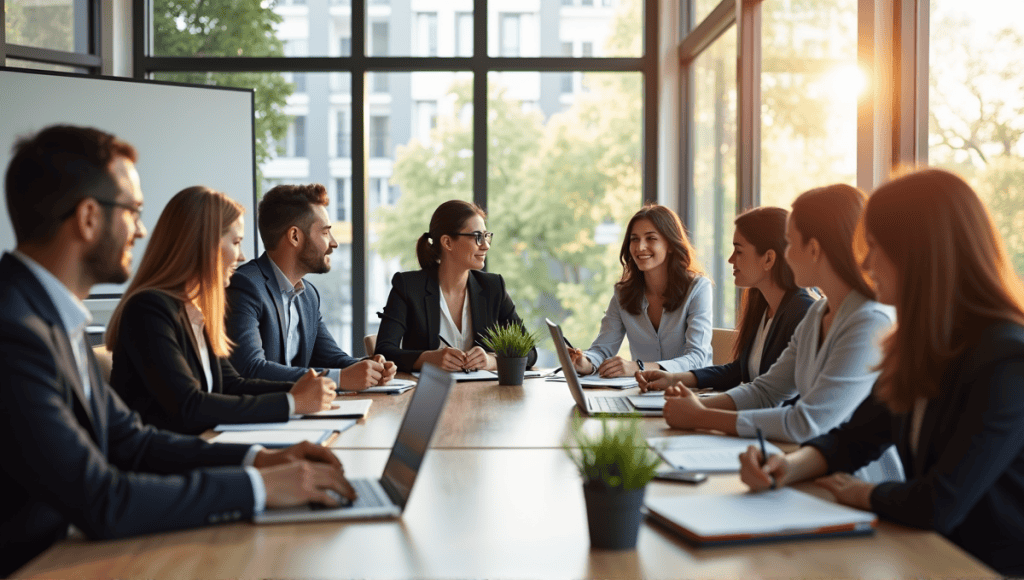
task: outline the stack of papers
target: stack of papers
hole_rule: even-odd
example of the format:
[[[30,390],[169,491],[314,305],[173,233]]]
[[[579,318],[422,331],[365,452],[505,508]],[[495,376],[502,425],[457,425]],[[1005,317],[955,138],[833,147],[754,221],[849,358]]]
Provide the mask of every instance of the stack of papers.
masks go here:
[[[393,379],[386,384],[367,388],[361,391],[338,391],[339,394],[379,394],[383,393],[388,394],[401,394],[412,388],[416,385],[415,381],[403,379]]]
[[[292,415],[291,420],[314,420],[345,418],[361,418],[365,417],[372,403],[372,399],[346,399],[333,401],[331,409],[311,414],[301,415]]]
[[[649,497],[644,503],[649,515],[690,541],[699,544],[719,544],[871,533],[878,521],[874,514],[823,500],[792,488],[783,489],[753,493],[749,492],[717,496],[698,495]]]
[[[648,445],[676,470],[722,473],[738,472],[740,468],[739,455],[747,450],[750,445],[759,446],[759,440],[735,437],[712,435],[683,435],[668,437],[652,437],[647,439]],[[766,441],[766,450],[769,455],[783,453],[778,447]]]
[[[603,378],[596,375],[578,376],[578,381],[581,386],[585,388],[590,387],[594,388],[605,387],[621,389],[626,389],[639,386],[634,377],[625,377]],[[562,382],[566,382],[565,376],[554,376],[547,379],[549,381]]]
[[[334,430],[257,430],[229,431],[221,433],[210,440],[215,443],[235,443],[251,445],[259,444],[265,447],[287,447],[303,441],[309,441],[317,444],[321,444],[334,434]]]

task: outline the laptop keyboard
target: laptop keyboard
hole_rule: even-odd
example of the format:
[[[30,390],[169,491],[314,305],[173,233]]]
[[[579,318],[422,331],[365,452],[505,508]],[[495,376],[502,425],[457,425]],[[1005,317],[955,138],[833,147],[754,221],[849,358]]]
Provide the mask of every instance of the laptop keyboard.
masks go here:
[[[593,412],[628,413],[633,412],[633,406],[623,397],[587,397]]]
[[[366,479],[349,480],[357,494],[357,499],[353,502],[352,507],[364,508],[369,507],[383,507],[391,504],[391,502],[382,497],[379,485],[373,485],[372,480]]]

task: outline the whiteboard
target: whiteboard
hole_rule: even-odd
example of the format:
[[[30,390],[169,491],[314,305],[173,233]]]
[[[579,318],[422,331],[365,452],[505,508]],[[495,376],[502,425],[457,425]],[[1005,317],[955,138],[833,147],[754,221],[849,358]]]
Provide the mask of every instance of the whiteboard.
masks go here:
[[[167,202],[180,190],[193,185],[204,185],[226,193],[245,207],[246,245],[256,256],[254,131],[253,127],[254,95],[252,90],[176,84],[162,82],[32,71],[0,67],[0,165],[5,176],[15,140],[55,123],[91,126],[116,135],[136,148],[138,155],[137,165],[144,198],[143,224],[151,232]],[[12,226],[7,212],[6,195],[0,196],[0,251],[12,250],[16,244]],[[89,298],[117,298],[128,284],[102,284],[94,287]],[[147,237],[137,241],[133,250],[133,271],[145,251]]]

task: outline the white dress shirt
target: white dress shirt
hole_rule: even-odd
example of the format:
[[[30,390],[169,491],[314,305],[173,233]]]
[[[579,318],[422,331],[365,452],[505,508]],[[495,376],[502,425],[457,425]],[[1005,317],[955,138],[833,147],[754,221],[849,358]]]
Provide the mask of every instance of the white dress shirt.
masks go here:
[[[474,334],[471,320],[470,301],[467,293],[464,299],[461,315],[461,322],[462,332],[458,329],[442,292],[439,297],[441,314],[442,314],[439,327],[439,335],[453,347],[466,352],[473,348]]]

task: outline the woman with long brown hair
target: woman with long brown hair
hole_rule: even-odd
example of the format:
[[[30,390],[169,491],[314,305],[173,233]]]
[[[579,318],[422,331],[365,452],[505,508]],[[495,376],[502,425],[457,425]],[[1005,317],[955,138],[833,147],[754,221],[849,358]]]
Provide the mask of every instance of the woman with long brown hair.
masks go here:
[[[641,371],[637,376],[641,391],[664,390],[678,382],[689,388],[710,389],[722,391],[750,381],[767,371],[775,362],[789,343],[793,333],[815,299],[808,291],[797,286],[791,269],[783,256],[786,246],[786,224],[788,213],[784,208],[765,206],[745,211],[734,220],[733,252],[727,261],[732,264],[736,287],[746,288],[742,300],[742,308],[733,353],[734,361],[725,364],[676,373],[660,370]]]
[[[672,210],[660,205],[646,205],[629,220],[620,253],[623,271],[602,321],[599,333],[588,350],[569,349],[575,370],[582,375],[598,373],[603,377],[633,376],[643,363],[644,368],[680,372],[711,365],[712,305],[711,285],[694,257],[694,252],[679,218]],[[629,361],[616,355],[624,338],[628,336],[631,354]]]
[[[1003,244],[980,198],[962,179],[944,170],[926,169],[896,179],[878,188],[871,197],[863,218],[864,265],[877,287],[879,301],[895,306],[898,324],[884,342],[879,376],[873,391],[845,425],[811,441],[793,454],[771,456],[763,466],[759,451],[752,447],[741,456],[741,479],[755,491],[814,478],[840,501],[904,525],[935,530],[1005,576],[1024,576],[1024,397],[1024,286],[1009,260]],[[907,475],[906,480],[872,484],[847,475],[891,448],[897,448]]]
[[[312,413],[328,407],[334,398],[334,382],[309,372],[295,383],[241,378],[228,361],[231,345],[225,334],[225,289],[236,266],[244,259],[240,245],[244,234],[243,207],[222,193],[196,185],[176,194],[162,212],[137,272],[111,318],[105,342],[113,354],[111,385],[128,405],[139,412],[145,421],[158,427],[185,433],[197,433],[221,423],[284,421],[293,413]]]
[[[804,192],[794,202],[787,222],[785,258],[793,271],[797,286],[819,288],[825,296],[811,307],[794,332],[789,344],[768,372],[725,393],[702,399],[681,385],[667,389],[664,414],[669,426],[682,429],[710,429],[749,437],[761,430],[766,437],[780,441],[803,442],[843,423],[867,396],[877,375],[874,369],[880,359],[879,339],[889,330],[893,318],[891,309],[875,302],[873,291],[856,261],[851,245],[867,196],[861,191],[846,184],[836,184]],[[793,406],[779,406],[795,396],[800,397]]]

